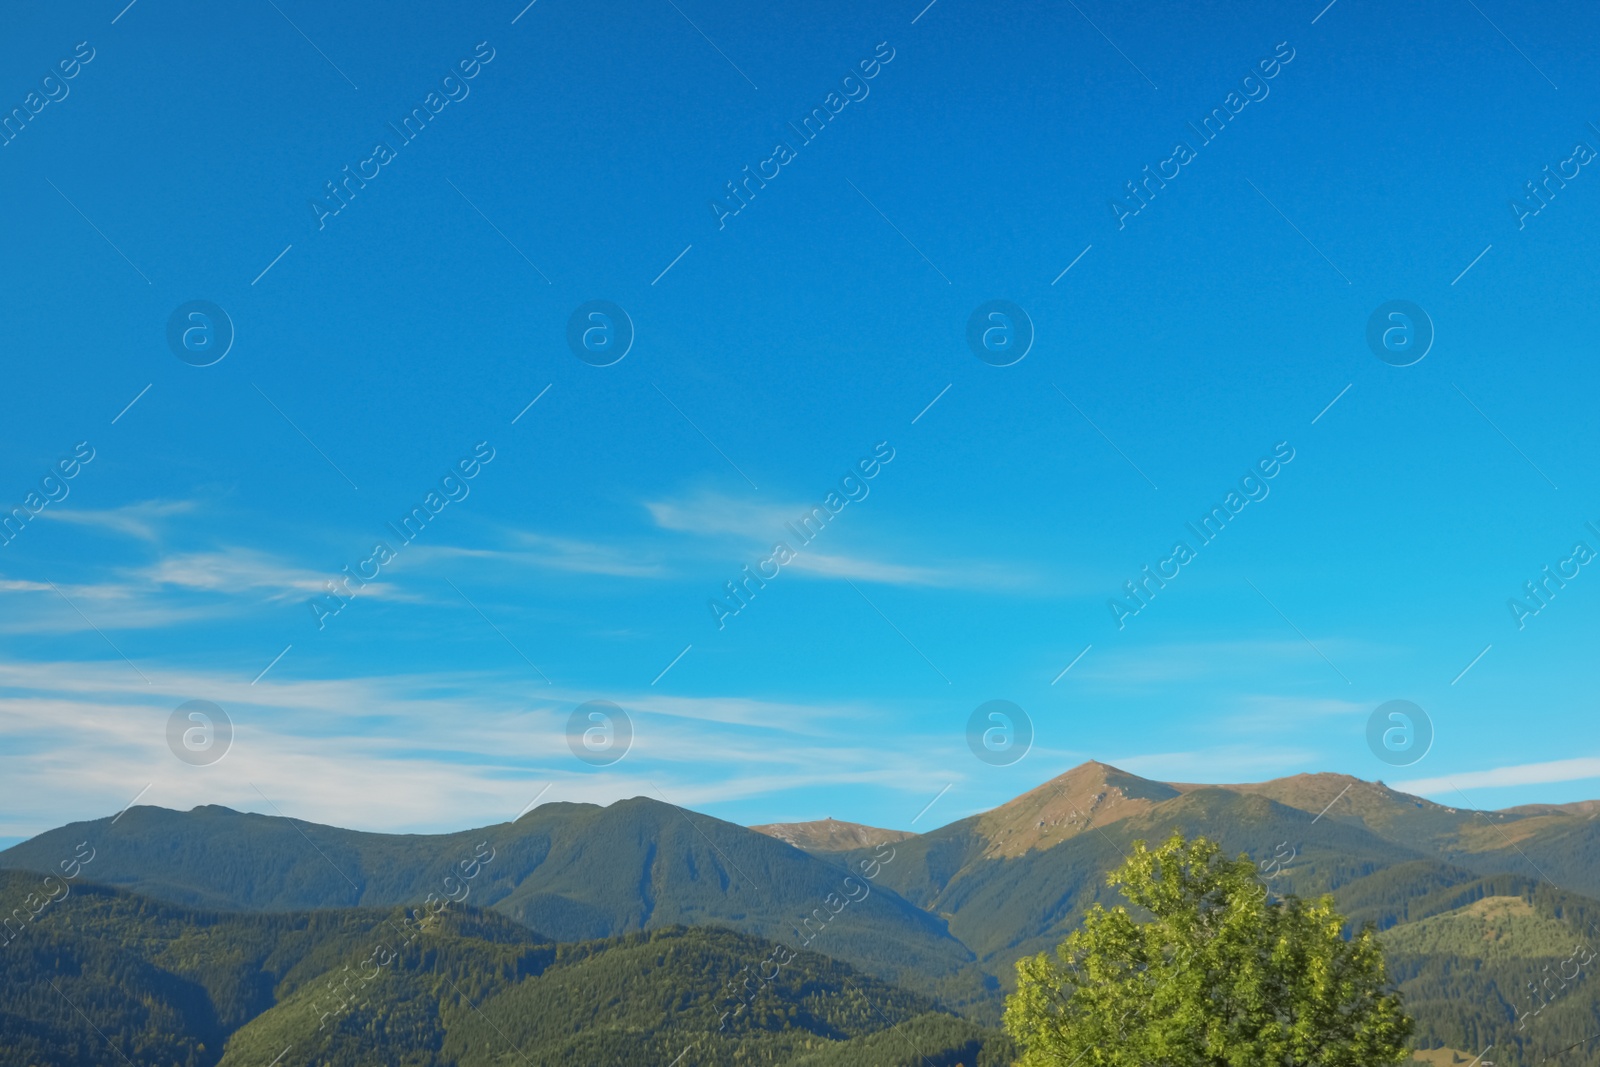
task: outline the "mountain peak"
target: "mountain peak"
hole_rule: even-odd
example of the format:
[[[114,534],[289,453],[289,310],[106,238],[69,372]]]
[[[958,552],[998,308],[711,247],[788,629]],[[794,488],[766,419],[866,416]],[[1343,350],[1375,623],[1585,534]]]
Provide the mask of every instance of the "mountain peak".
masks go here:
[[[1031,850],[1048,848],[1083,832],[1145,812],[1164,801],[1180,795],[1180,790],[1168,784],[1145,779],[1094,759],[1070,769],[1030,791],[978,817],[977,832],[988,840],[985,856],[1019,856]]]

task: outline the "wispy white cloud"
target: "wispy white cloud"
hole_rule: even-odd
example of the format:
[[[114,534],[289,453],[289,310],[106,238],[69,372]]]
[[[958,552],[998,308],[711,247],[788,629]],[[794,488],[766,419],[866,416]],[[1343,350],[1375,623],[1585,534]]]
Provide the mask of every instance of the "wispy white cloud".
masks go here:
[[[868,581],[882,584],[944,586],[955,584],[953,574],[944,570],[847,556],[807,552],[802,552],[788,565],[797,572],[818,577]]]
[[[283,563],[265,554],[253,550],[236,548],[224,551],[189,552],[163,556],[153,564],[130,573],[151,586],[220,593],[261,592],[270,600],[279,600],[316,595],[324,592],[324,583],[329,580],[327,575]],[[376,595],[384,595],[385,584],[374,582],[367,588]]]
[[[1600,757],[1580,757],[1567,759],[1508,766],[1436,777],[1416,779],[1392,783],[1394,788],[1415,794],[1436,797],[1445,794],[1459,798],[1458,790],[1556,783],[1600,778]]]
[[[722,536],[765,543],[778,536],[791,536],[784,529],[784,524],[807,515],[816,504],[777,504],[753,501],[743,497],[729,496],[706,489],[677,498],[645,502],[645,506],[658,528],[705,537]]]
[[[88,510],[73,508],[47,509],[41,515],[51,520],[98,528],[147,541],[156,541],[159,535],[158,527],[164,520],[173,516],[187,514],[195,510],[196,504],[192,501],[172,501],[152,500],[110,509]]]
[[[1309,725],[1342,718],[1363,717],[1370,714],[1373,707],[1371,703],[1333,698],[1322,698],[1266,693],[1248,693],[1227,699],[1238,710],[1216,715],[1212,720],[1216,726],[1232,731],[1279,732],[1301,731]]]
[[[178,603],[174,597],[161,597],[157,588],[143,582],[50,583],[33,579],[0,579],[0,603],[5,604],[0,616],[0,633],[74,633],[99,627],[107,629],[130,629],[167,627],[217,616],[217,607],[195,603]]]
[[[81,583],[51,583],[33,578],[0,576],[0,601],[11,600],[0,624],[0,632],[74,632],[96,628],[109,630],[163,627],[231,615],[265,602],[293,601],[322,594],[331,575],[296,566],[256,550],[237,548],[164,554],[149,564],[112,569],[104,579]],[[393,600],[418,600],[392,581],[367,583],[360,595]]]
[[[17,579],[0,579],[0,592],[48,592],[52,588],[48,583]]]
[[[797,536],[798,529],[810,537],[835,539],[834,524],[846,522],[855,508],[870,507],[870,496],[847,503],[842,511],[832,516],[819,502],[769,503],[703,490],[680,497],[646,502],[644,506],[659,529],[690,535],[743,556],[758,554],[763,559],[780,541],[796,552],[786,569],[807,577],[826,580],[856,580],[890,585],[1015,590],[1037,585],[1012,567],[985,561],[969,561],[954,565],[931,566],[859,555],[820,551]]]
[[[419,546],[408,553],[408,563],[453,559],[482,561],[504,566],[520,566],[567,572],[635,578],[660,578],[669,573],[649,550],[550,536],[519,530],[508,536],[509,547],[473,548],[450,546]]]
[[[255,663],[230,674],[142,668],[151,684],[131,686],[126,666],[118,662],[0,662],[0,836],[36,833],[48,827],[118,811],[144,784],[155,783],[144,801],[182,809],[206,802],[271,813],[257,787],[290,816],[363,829],[418,833],[510,820],[548,783],[543,801],[610,802],[663,789],[672,802],[692,807],[749,800],[782,792],[867,784],[920,795],[928,778],[928,752],[912,745],[898,751],[838,748],[838,722],[878,719],[868,707],[624,692],[610,696],[631,716],[635,744],[623,761],[600,770],[574,759],[566,740],[569,715],[595,694],[545,690],[530,700],[522,679],[471,673],[336,679],[295,679],[291,661],[254,686]],[[179,762],[166,747],[166,725],[175,708],[188,699],[209,699],[228,711],[236,731],[232,750],[213,767],[193,767]],[[964,762],[955,740],[948,755],[952,766]]]

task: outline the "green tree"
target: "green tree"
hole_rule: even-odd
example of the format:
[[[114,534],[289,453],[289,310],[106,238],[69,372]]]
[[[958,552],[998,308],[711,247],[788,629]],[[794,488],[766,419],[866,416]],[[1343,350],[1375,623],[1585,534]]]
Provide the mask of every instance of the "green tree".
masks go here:
[[[1189,842],[1176,833],[1156,850],[1135,841],[1133,854],[1107,881],[1150,918],[1140,922],[1123,907],[1094,907],[1080,928],[1058,945],[1059,964],[1044,954],[1018,961],[1019,986],[1007,1003],[1004,1025],[1026,1049],[1018,1067],[1382,1067],[1404,1061],[1412,1022],[1387,984],[1381,949],[1369,925],[1346,941],[1343,920],[1326,896],[1314,902],[1271,898],[1248,856],[1230,861],[1205,837]]]

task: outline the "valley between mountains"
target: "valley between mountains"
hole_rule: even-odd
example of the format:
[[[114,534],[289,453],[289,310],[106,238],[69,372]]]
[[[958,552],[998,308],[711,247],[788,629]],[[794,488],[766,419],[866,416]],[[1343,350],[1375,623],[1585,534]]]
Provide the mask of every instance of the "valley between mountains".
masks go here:
[[[373,834],[208,806],[183,813],[150,806],[49,831],[0,853],[1,1067],[49,1064],[317,1065],[664,1064],[1008,1064],[1016,1050],[996,1026],[1018,957],[1052,950],[1094,903],[1120,903],[1104,879],[1133,841],[1202,835],[1253,858],[1274,894],[1333,895],[1343,914],[1382,930],[1391,972],[1418,1024],[1413,1043],[1427,1062],[1500,1065],[1595,1062],[1600,1025],[1594,979],[1600,887],[1600,801],[1485,811],[1445,806],[1351,777],[1318,773],[1230,787],[1155,782],[1091,761],[997,808],[919,835],[835,821],[743,827],[640,796],[608,806],[546,803],[512,822],[444,835]]]

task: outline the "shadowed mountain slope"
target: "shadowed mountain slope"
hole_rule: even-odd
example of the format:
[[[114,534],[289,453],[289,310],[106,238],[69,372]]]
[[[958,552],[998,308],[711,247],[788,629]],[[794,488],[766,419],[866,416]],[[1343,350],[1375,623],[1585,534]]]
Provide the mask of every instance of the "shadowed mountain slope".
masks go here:
[[[261,1067],[270,1063],[357,1067],[380,1063],[422,1067],[583,1064],[605,1067],[669,1061],[693,1046],[695,1064],[858,1063],[862,1048],[887,1054],[879,1062],[902,1062],[913,1046],[941,1065],[1009,1063],[1010,1045],[1001,1035],[942,1011],[929,999],[872,978],[821,954],[782,950],[773,943],[724,929],[674,927],[612,939],[557,946],[495,912],[452,905],[427,918],[406,909],[345,909],[314,912],[216,913],[163,902],[79,881],[0,946],[0,1067],[95,1067],[112,1064]],[[33,872],[0,871],[0,900],[37,892],[41,879]]]
[[[949,935],[942,921],[884,889],[881,873],[897,863],[892,845],[864,859],[877,881],[860,873],[847,888],[842,870],[764,834],[642,797],[610,805],[549,804],[511,823],[443,836],[370,834],[210,806],[185,813],[152,807],[131,808],[115,823],[102,819],[53,830],[0,854],[0,867],[51,870],[85,840],[96,850],[86,876],[163,900],[217,909],[273,911],[419,904],[433,894],[496,910],[558,941],[585,940],[674,925],[718,924],[797,945],[805,931],[816,930],[817,948],[878,974],[904,979],[930,990],[943,982],[978,983],[977,975],[957,979],[972,959],[968,950]]]

